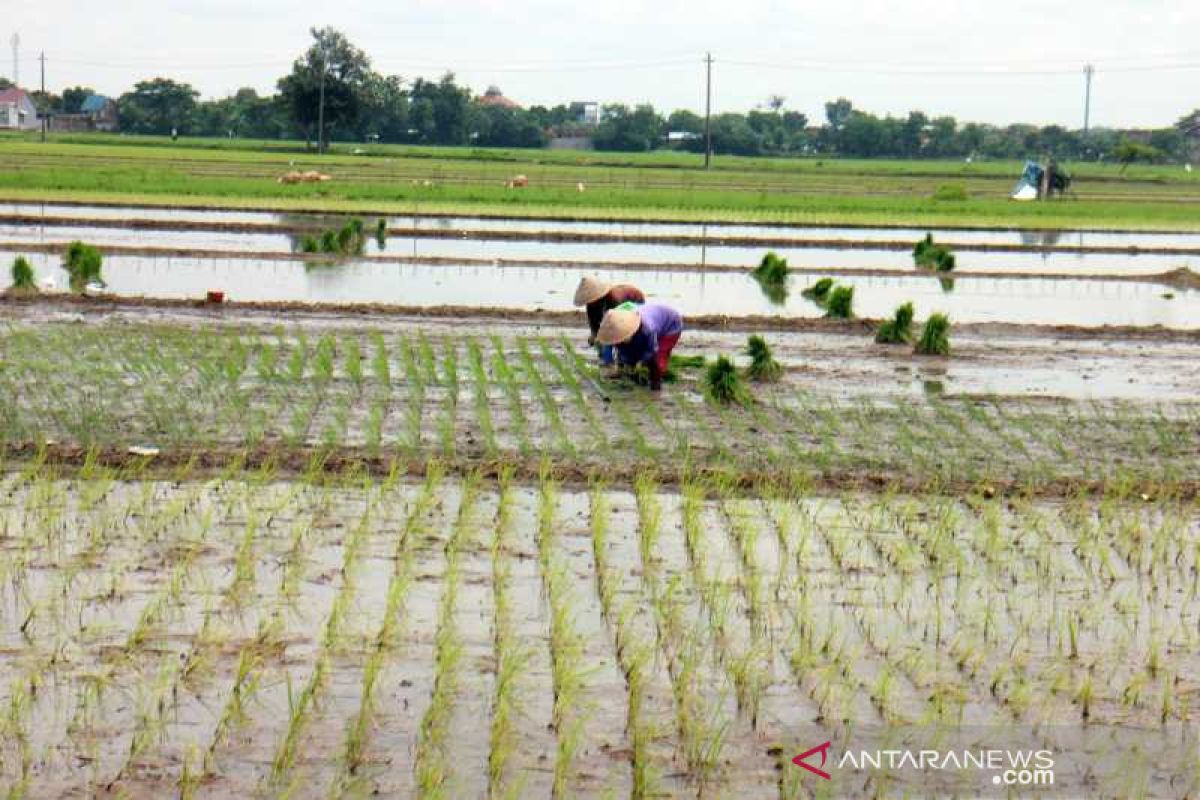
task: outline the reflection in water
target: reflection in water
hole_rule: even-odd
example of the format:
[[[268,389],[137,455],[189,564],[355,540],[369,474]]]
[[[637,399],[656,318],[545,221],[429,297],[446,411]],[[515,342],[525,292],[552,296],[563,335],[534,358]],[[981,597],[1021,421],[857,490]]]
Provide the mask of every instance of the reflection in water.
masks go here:
[[[953,291],[955,287],[955,278],[943,278],[938,279],[940,285],[943,293],[949,293]]]
[[[779,280],[771,280],[751,271],[750,276],[757,282],[764,297],[774,306],[782,306],[786,305],[789,297],[788,278],[783,278]]]
[[[1020,235],[1021,243],[1026,246],[1051,247],[1058,245],[1063,235],[1063,231],[1051,229],[1044,230],[1024,230],[1020,231]],[[1080,232],[1080,244],[1082,244],[1082,232]]]

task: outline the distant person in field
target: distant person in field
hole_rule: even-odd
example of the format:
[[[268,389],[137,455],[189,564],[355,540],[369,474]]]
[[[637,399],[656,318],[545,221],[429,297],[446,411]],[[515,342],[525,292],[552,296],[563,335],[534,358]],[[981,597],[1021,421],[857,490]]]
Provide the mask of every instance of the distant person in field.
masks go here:
[[[682,315],[671,307],[656,303],[647,303],[640,306],[625,304],[606,313],[599,328],[596,338],[599,343],[615,346],[618,363],[623,368],[632,368],[643,363],[648,367],[651,391],[659,391],[668,368],[671,353],[678,342],[683,329]]]
[[[574,306],[586,306],[590,331],[588,342],[589,346],[596,344],[596,337],[606,312],[628,302],[640,305],[645,302],[645,295],[638,287],[628,284],[609,284],[590,276],[586,276],[581,279],[574,296]],[[605,366],[613,364],[613,349],[611,345],[600,345],[600,361]]]

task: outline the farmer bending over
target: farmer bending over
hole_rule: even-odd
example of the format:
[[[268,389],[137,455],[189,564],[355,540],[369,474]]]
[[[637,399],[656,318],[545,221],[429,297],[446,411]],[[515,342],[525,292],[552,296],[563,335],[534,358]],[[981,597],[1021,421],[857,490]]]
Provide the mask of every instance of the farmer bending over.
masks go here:
[[[596,338],[599,343],[615,345],[618,361],[622,367],[633,367],[639,364],[646,364],[649,371],[651,391],[659,391],[668,367],[671,352],[679,340],[683,327],[682,318],[679,312],[665,305],[654,303],[649,303],[638,307],[627,304],[619,308],[608,311],[601,323]]]
[[[596,343],[596,337],[606,312],[627,302],[639,304],[645,303],[645,295],[639,288],[628,284],[611,285],[590,276],[586,276],[581,279],[574,296],[574,306],[586,306],[590,331],[588,342],[589,346]],[[600,363],[610,366],[613,362],[613,350],[611,345],[600,345]]]

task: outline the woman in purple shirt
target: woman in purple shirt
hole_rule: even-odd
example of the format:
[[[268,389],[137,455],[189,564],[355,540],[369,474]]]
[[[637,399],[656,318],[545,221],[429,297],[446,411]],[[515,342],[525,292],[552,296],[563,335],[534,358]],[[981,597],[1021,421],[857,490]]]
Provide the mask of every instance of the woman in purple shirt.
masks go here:
[[[619,365],[630,367],[646,363],[650,376],[650,388],[655,391],[661,390],[662,377],[666,374],[671,352],[677,343],[683,330],[682,317],[679,312],[665,305],[654,303],[647,303],[639,307],[624,306],[608,311],[602,320],[596,339],[599,343],[615,345]]]

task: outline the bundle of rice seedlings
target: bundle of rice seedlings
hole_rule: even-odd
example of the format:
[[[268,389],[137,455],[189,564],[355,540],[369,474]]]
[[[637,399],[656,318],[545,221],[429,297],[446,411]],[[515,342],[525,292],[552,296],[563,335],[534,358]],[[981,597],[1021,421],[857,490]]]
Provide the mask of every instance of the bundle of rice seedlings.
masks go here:
[[[703,382],[705,394],[711,401],[722,404],[733,404],[744,405],[749,402],[749,395],[736,368],[731,360],[725,356],[719,356],[715,362],[707,367]]]
[[[338,251],[339,247],[338,236],[338,232],[333,230],[326,230],[321,235],[319,241],[320,247],[320,251],[326,253],[334,253]]]
[[[778,305],[785,304],[788,295],[787,281],[790,270],[787,261],[773,252],[768,252],[751,274],[759,283],[760,287],[771,303]]]
[[[826,317],[848,319],[854,315],[852,310],[854,289],[848,286],[836,286],[830,292],[825,305]]]
[[[669,366],[674,369],[694,369],[703,368],[706,363],[706,358],[702,355],[677,355],[673,354],[670,358]]]
[[[819,304],[823,304],[834,285],[833,279],[828,277],[823,277],[810,287],[802,291],[802,295],[807,298],[813,300]]]
[[[321,249],[321,243],[315,236],[309,235],[304,235],[301,240],[300,247],[301,251],[305,253],[318,253]]]
[[[914,313],[914,308],[912,302],[907,302],[897,308],[892,318],[882,322],[876,332],[875,339],[877,343],[895,344],[911,342],[913,338],[912,331],[912,324]]]
[[[950,347],[949,334],[951,322],[945,314],[935,313],[929,317],[914,348],[916,354],[946,356],[950,354]]]
[[[104,284],[101,274],[102,258],[100,251],[95,247],[79,241],[73,241],[68,246],[63,266],[69,274],[69,284],[72,291],[83,292],[89,283],[94,283]]]
[[[375,238],[378,245],[381,249],[385,246],[387,237],[388,230],[387,219],[381,218],[377,220],[375,231]]]
[[[927,233],[925,237],[917,242],[913,249],[913,256],[914,262],[917,266],[929,268],[944,272],[950,271],[955,268],[955,258],[953,254],[946,246],[935,243],[931,233]]]
[[[751,364],[747,367],[746,374],[748,378],[754,381],[765,382],[776,381],[782,373],[782,367],[773,357],[770,347],[764,338],[759,335],[753,335],[749,337],[746,353],[751,359]]]
[[[11,267],[12,289],[23,292],[37,292],[37,288],[34,271],[26,258],[22,256],[17,256],[13,262]]]

